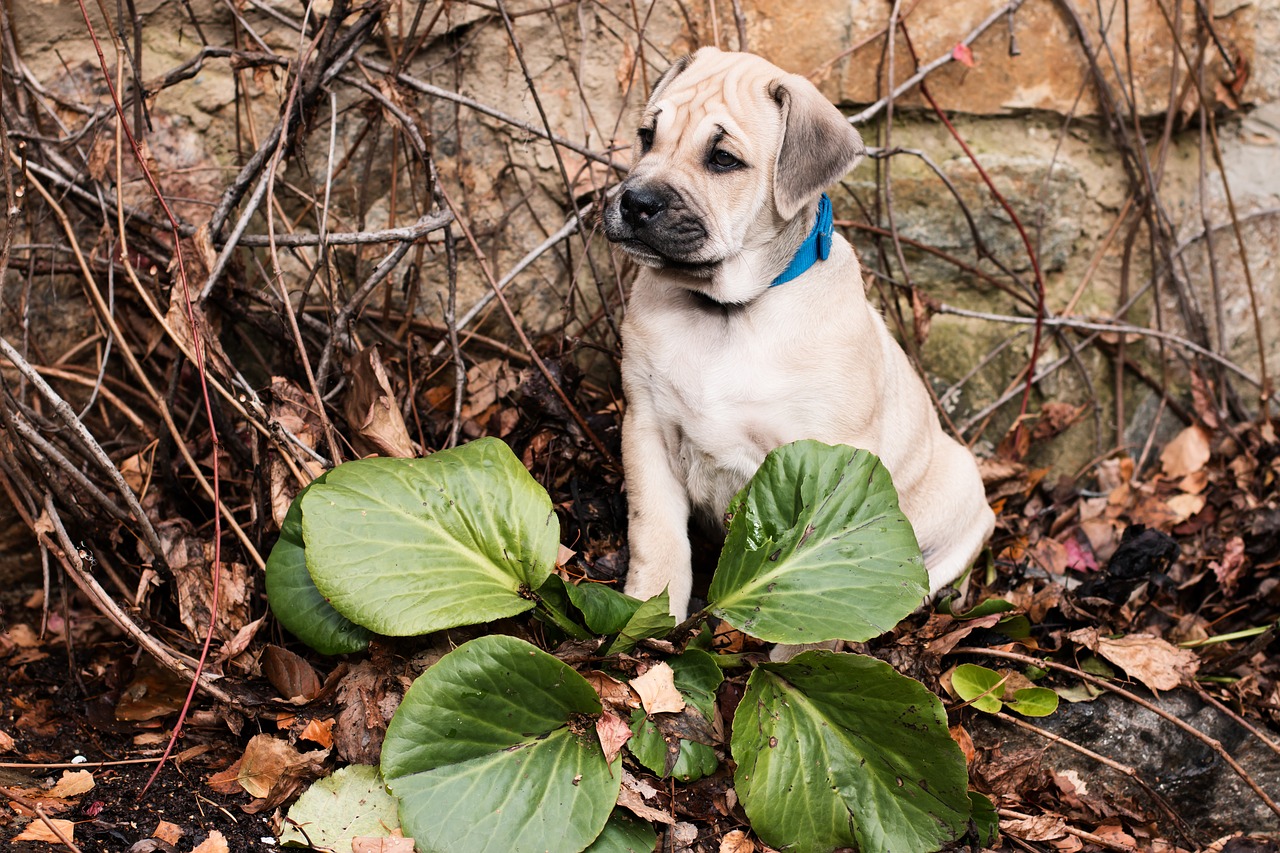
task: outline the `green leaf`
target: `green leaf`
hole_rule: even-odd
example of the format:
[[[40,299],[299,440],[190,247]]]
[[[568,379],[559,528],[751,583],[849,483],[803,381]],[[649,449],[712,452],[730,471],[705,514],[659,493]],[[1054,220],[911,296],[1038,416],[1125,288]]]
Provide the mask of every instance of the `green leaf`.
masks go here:
[[[1014,604],[1002,599],[988,599],[979,603],[969,610],[963,613],[955,613],[951,607],[956,598],[951,598],[938,602],[938,611],[951,616],[957,620],[970,620],[994,614],[1008,612],[1016,609]]]
[[[586,849],[585,853],[652,853],[657,841],[657,835],[651,826],[619,809],[615,809],[598,838]]]
[[[617,637],[606,650],[604,654],[619,654],[631,651],[637,644],[639,640],[663,637],[675,627],[675,620],[669,611],[669,594],[665,588],[662,593],[642,603],[619,632]]]
[[[640,763],[662,777],[674,777],[686,782],[693,781],[714,772],[719,762],[713,746],[715,741],[710,728],[715,715],[716,692],[724,677],[713,656],[700,650],[690,650],[668,661],[673,671],[673,683],[686,702],[686,710],[677,714],[659,714],[650,719],[641,708],[633,711],[631,718],[633,736],[626,745]],[[669,743],[676,743],[676,752],[669,752]]]
[[[1003,707],[1002,699],[1006,678],[995,671],[983,666],[972,664],[960,664],[952,671],[952,684],[957,694],[963,700],[979,710],[988,713],[998,713]]]
[[[566,591],[571,601],[582,613],[587,626],[598,635],[614,634],[623,630],[642,604],[640,600],[619,592],[606,584],[583,582],[578,584],[565,584]]]
[[[709,594],[711,612],[745,633],[768,642],[809,643],[838,639],[861,641],[883,634],[920,605],[927,593],[927,577],[914,532],[900,509],[888,472],[874,455],[845,446],[830,446],[814,441],[801,441],[775,449],[731,505],[729,530]]]
[[[1050,715],[1057,710],[1059,699],[1058,695],[1053,689],[1038,687],[1017,689],[1014,693],[1012,699],[1006,702],[1008,708],[1022,715],[1032,717],[1042,717]]]
[[[399,827],[396,799],[387,792],[377,768],[363,765],[352,765],[338,769],[328,777],[319,780],[300,796],[290,809],[279,839],[282,846],[340,850],[351,850],[351,839],[359,837],[390,837],[393,830]]]
[[[515,615],[534,606],[526,591],[540,587],[554,567],[558,551],[559,526],[548,496],[503,442],[489,437],[421,459],[372,458],[345,463],[329,473],[323,485],[313,487],[302,501],[306,564],[317,587],[344,616],[383,635],[413,635]]]
[[[783,664],[764,664],[754,671],[733,720],[732,754],[738,764],[734,785],[756,833],[770,845],[798,853],[826,853],[836,847],[855,847],[863,851],[933,851],[964,834],[970,814],[965,758],[949,734],[941,701],[920,684],[899,674],[883,661],[859,655],[810,650]]]
[[[282,523],[280,535],[266,562],[265,579],[269,604],[276,619],[286,629],[321,654],[334,655],[358,652],[366,648],[372,635],[367,629],[353,623],[334,609],[316,587],[307,569],[301,506],[302,498],[313,488],[325,482],[327,474],[323,474],[301,491],[291,504]]]
[[[998,814],[994,805],[990,799],[981,793],[970,790],[969,795],[971,803],[971,823],[977,837],[978,844],[984,848],[994,848],[999,840],[999,821]]]
[[[622,775],[620,766],[607,764],[593,726],[601,711],[600,700],[587,681],[559,660],[516,638],[494,635],[475,639],[450,652],[414,682],[389,725],[382,749],[382,771],[392,792],[400,799],[400,818],[405,834],[414,838],[420,851],[540,853],[545,850],[582,851],[601,833],[617,798]]]

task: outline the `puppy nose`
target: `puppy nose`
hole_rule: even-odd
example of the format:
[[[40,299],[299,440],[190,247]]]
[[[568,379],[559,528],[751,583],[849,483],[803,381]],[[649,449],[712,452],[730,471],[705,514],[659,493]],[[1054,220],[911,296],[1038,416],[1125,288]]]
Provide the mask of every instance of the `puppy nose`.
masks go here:
[[[667,208],[667,202],[659,193],[648,189],[641,188],[637,189],[628,189],[621,195],[620,206],[623,220],[633,227],[641,227],[649,224]]]

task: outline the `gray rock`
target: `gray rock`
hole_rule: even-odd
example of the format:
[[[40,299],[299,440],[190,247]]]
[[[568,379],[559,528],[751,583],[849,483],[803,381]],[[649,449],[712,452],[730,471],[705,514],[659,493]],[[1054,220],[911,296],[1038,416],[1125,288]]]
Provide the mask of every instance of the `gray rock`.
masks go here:
[[[1171,804],[1172,808],[1199,834],[1202,843],[1235,832],[1280,836],[1280,819],[1209,746],[1154,713],[1114,694],[1104,694],[1093,702],[1063,703],[1051,717],[1032,721],[1037,726],[1132,768]],[[1041,768],[1059,774],[1072,769],[1090,786],[1092,793],[1116,792],[1150,813],[1164,833],[1173,833],[1172,821],[1141,788],[1124,775],[1066,747],[1052,744],[1034,733],[980,713],[971,721],[970,732],[979,748],[999,747],[1005,755],[1024,749],[1043,750]],[[1149,700],[1155,705],[1217,740],[1271,798],[1280,797],[1280,756],[1227,716],[1183,690]]]

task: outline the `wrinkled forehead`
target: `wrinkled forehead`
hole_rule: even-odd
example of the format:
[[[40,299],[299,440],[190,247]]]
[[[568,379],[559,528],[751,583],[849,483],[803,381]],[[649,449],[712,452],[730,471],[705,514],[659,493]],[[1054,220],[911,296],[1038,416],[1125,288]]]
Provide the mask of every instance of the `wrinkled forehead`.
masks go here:
[[[699,139],[719,130],[741,139],[766,135],[780,125],[780,109],[771,96],[771,88],[779,73],[775,67],[757,58],[739,54],[707,57],[702,56],[673,78],[646,108],[646,119],[653,119],[659,136],[674,129],[683,136]]]

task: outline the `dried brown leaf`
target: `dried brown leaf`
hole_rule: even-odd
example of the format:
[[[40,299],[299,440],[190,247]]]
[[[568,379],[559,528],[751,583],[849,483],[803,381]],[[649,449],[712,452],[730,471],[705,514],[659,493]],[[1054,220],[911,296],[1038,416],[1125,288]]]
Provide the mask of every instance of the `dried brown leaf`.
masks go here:
[[[640,707],[640,699],[634,690],[625,682],[613,678],[604,673],[597,671],[591,671],[583,675],[599,696],[604,707],[620,716],[627,716],[630,710]]]
[[[606,711],[596,720],[596,731],[607,763],[612,764],[624,745],[632,737],[632,732],[626,721],[622,718]]]
[[[87,770],[65,770],[57,783],[47,792],[47,796],[56,798],[65,799],[81,795],[93,789],[95,785],[92,773]]]
[[[1226,544],[1221,561],[1212,561],[1208,564],[1214,572],[1221,587],[1227,595],[1233,594],[1246,567],[1246,562],[1243,539],[1239,536],[1233,536]]]
[[[674,673],[669,664],[662,662],[653,665],[643,674],[631,680],[630,684],[639,696],[641,703],[647,714],[678,712],[684,709],[685,701],[674,685]]]
[[[353,355],[348,365],[350,388],[344,399],[344,410],[348,421],[355,429],[354,443],[362,452],[397,458],[412,458],[417,454],[377,347],[370,346]]]
[[[212,830],[207,838],[194,848],[192,853],[229,853],[229,848],[228,843],[224,836],[217,830]]]
[[[1001,819],[1000,824],[1000,830],[1004,833],[1024,841],[1050,841],[1067,835],[1066,823],[1062,816],[1047,814],[1021,819]]]
[[[62,840],[43,820],[35,819],[18,835],[13,840],[14,842],[27,841],[37,841],[63,846]],[[60,832],[65,839],[74,841],[74,822],[69,820],[52,818],[48,821]]]
[[[1086,628],[1071,632],[1067,638],[1092,650],[1121,668],[1130,676],[1140,681],[1153,691],[1170,690],[1194,678],[1199,666],[1199,659],[1192,651],[1179,648],[1160,638],[1145,634],[1134,634],[1115,639],[1100,636],[1098,629]]]
[[[718,853],[755,853],[756,847],[754,841],[741,830],[734,830],[721,837]]]
[[[321,681],[315,670],[307,661],[291,651],[275,645],[266,645],[262,657],[262,672],[281,697],[293,702],[306,702],[318,695],[323,687]]]
[[[234,794],[242,790],[239,780],[240,769],[242,764],[242,757],[225,769],[209,776],[206,780],[207,784],[215,791],[222,794]]]
[[[1166,478],[1176,480],[1202,468],[1209,460],[1211,454],[1209,432],[1202,427],[1194,425],[1185,429],[1166,445],[1160,456],[1162,470]]]
[[[655,808],[646,804],[645,800],[657,795],[658,791],[637,778],[629,772],[624,771],[623,780],[618,796],[617,805],[627,809],[643,820],[669,825],[675,824],[675,819],[668,811]]]
[[[185,833],[182,828],[165,820],[161,820],[154,831],[152,832],[151,837],[156,838],[172,845],[177,843]]]
[[[332,718],[322,720],[313,719],[308,721],[298,736],[299,740],[306,740],[317,744],[326,749],[330,748],[333,744],[333,736],[332,731],[336,721]]]
[[[238,775],[239,784],[252,796],[259,798],[265,798],[287,769],[298,761],[301,755],[286,741],[265,734],[254,735],[249,742],[242,757]]]

